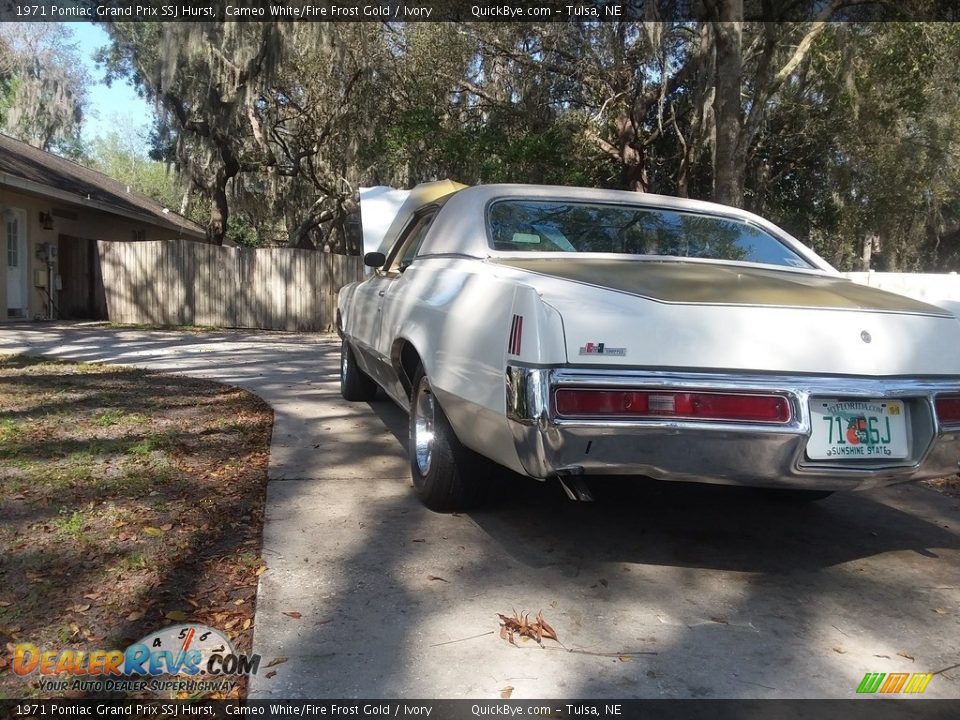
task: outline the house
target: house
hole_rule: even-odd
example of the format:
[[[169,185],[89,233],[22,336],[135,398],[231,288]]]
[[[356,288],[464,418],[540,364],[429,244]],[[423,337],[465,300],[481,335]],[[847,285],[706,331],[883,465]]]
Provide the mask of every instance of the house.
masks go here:
[[[203,228],[110,177],[7,136],[0,134],[0,320],[35,319],[106,319],[106,306],[96,241],[136,242],[181,238],[205,242]]]

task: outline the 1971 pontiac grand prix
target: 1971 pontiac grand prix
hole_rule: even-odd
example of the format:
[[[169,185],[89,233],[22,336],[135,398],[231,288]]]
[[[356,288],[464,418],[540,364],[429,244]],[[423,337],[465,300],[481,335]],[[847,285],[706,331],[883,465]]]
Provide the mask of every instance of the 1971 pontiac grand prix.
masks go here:
[[[341,388],[346,400],[371,400],[379,387],[409,412],[409,448],[414,489],[426,506],[441,512],[474,505],[499,465],[537,479],[558,478],[572,498],[589,498],[584,476],[611,474],[772,488],[797,499],[815,499],[831,493],[956,474],[960,457],[960,321],[943,309],[847,281],[807,247],[759,216],[716,204],[620,191],[519,185],[461,186],[444,180],[415,187],[388,230],[380,250],[365,255],[365,264],[376,269],[366,280],[343,287],[338,297],[338,328],[342,337]]]

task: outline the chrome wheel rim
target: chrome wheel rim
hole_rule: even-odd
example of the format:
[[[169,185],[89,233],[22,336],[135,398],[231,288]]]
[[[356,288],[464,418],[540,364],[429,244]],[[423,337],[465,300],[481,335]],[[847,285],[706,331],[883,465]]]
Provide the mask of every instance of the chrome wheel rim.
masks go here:
[[[415,404],[414,433],[413,441],[415,458],[419,472],[423,477],[428,473],[431,465],[434,441],[434,428],[435,414],[434,399],[427,380],[423,379],[419,385]]]

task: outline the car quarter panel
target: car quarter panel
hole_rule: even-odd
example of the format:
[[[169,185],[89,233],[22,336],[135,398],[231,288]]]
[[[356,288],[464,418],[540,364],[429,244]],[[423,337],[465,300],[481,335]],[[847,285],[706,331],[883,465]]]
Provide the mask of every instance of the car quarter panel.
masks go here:
[[[565,360],[564,335],[559,313],[542,302],[535,290],[511,277],[503,277],[499,268],[484,262],[462,258],[427,258],[416,261],[389,290],[382,321],[380,344],[392,348],[391,356],[397,358],[396,344],[410,342],[422,360],[434,390],[457,435],[464,444],[513,469],[521,470],[505,413],[505,370],[508,359],[512,362],[562,364]]]

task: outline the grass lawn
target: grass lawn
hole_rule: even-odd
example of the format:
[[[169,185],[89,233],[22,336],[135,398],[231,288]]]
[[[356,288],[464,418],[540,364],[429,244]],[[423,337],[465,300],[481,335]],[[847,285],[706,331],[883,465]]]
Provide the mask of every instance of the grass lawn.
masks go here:
[[[0,646],[0,699],[63,694],[40,692],[36,673],[23,679],[10,671],[13,645],[26,642],[54,650],[121,649],[161,627],[180,622],[207,624],[226,633],[240,653],[250,653],[257,580],[265,567],[260,552],[272,412],[264,402],[246,391],[209,382],[113,366],[80,364],[17,356],[0,356]],[[244,680],[228,696],[243,696]]]

